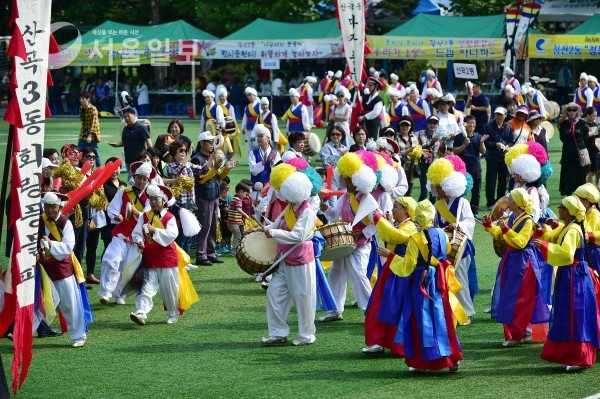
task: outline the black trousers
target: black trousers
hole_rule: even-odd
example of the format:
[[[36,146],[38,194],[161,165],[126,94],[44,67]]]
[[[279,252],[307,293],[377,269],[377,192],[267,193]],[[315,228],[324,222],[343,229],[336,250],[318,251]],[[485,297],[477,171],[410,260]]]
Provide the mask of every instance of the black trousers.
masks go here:
[[[369,120],[365,119],[364,122],[367,135],[367,139],[372,138],[373,140],[377,140],[379,136],[380,128],[380,122],[379,118],[375,118],[377,119]]]
[[[493,206],[497,200],[506,194],[508,175],[508,170],[503,158],[490,158],[486,160],[486,185],[485,189],[486,193],[486,205],[489,207]]]
[[[113,225],[109,223],[109,224],[99,229],[88,230],[86,242],[86,252],[85,256],[86,260],[86,271],[87,275],[94,274],[95,267],[97,255],[97,249],[100,239],[102,239],[104,246],[104,248],[102,252],[101,259],[107,246],[109,245],[112,239],[112,231]]]
[[[479,209],[480,201],[481,179],[481,169],[480,165],[474,165],[466,164],[467,172],[472,176],[473,180],[473,186],[471,192],[471,196],[470,203],[473,213],[477,213]]]

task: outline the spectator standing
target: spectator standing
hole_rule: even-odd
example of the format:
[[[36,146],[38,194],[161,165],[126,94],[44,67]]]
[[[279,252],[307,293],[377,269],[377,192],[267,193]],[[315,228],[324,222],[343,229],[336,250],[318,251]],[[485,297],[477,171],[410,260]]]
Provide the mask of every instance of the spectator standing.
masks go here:
[[[81,108],[80,112],[81,126],[78,147],[81,151],[86,150],[90,150],[96,155],[95,162],[96,167],[100,166],[100,162],[98,150],[98,144],[101,138],[100,125],[98,110],[91,102],[91,95],[85,91],[80,97],[80,104]]]
[[[214,137],[209,131],[200,133],[197,149],[190,161],[200,167],[199,175],[196,180],[195,189],[196,202],[198,209],[198,218],[202,223],[203,227],[198,235],[196,265],[210,266],[215,263],[224,263],[216,256],[216,238],[217,216],[219,203],[220,183],[221,179],[224,178],[235,165],[233,161],[224,164],[224,159],[215,156],[214,149]]]
[[[566,114],[561,115],[558,125],[560,135],[560,139],[562,143],[561,166],[559,189],[561,196],[569,196],[579,186],[585,183],[587,173],[590,169],[591,163],[590,155],[586,146],[588,139],[588,133],[589,129],[586,123],[581,117],[580,107],[576,103],[572,102],[566,105]]]
[[[427,184],[427,171],[435,156],[437,139],[434,137],[439,125],[439,119],[435,114],[428,117],[425,129],[416,132],[417,142],[423,149],[423,155],[419,160],[419,172],[420,190],[419,201],[426,199],[428,195]]]
[[[149,115],[150,111],[149,92],[148,88],[144,81],[140,79],[136,88],[137,98],[137,109],[140,116],[145,116]]]
[[[485,143],[481,141],[481,136],[476,130],[476,118],[472,115],[465,116],[465,132],[456,136],[454,140],[453,152],[461,158],[465,163],[467,171],[473,178],[473,186],[471,192],[471,199],[470,203],[473,214],[477,215],[479,208],[481,180],[481,173],[480,156],[485,153]]]
[[[504,154],[507,147],[507,143],[511,139],[512,133],[506,122],[507,109],[498,106],[494,111],[494,119],[487,124],[484,130],[484,133],[481,139],[485,144],[486,150],[485,156],[486,160],[486,205],[490,210],[499,198],[505,195],[508,181],[508,170],[504,158]]]
[[[481,90],[480,82],[474,81],[472,84],[472,93],[468,92],[467,102],[465,108],[470,110],[470,114],[475,117],[476,124],[475,131],[482,131],[489,122],[491,112],[491,108],[489,99]]]
[[[597,185],[599,181],[600,167],[600,155],[598,143],[599,138],[598,135],[598,128],[599,124],[597,119],[598,115],[595,108],[589,107],[584,112],[584,119],[588,128],[588,135],[587,146],[590,156],[591,163],[590,170],[587,177],[587,181]]]
[[[123,128],[120,142],[114,143],[108,143],[113,147],[124,147],[125,162],[127,170],[130,171],[130,164],[138,159],[147,148],[151,148],[152,144],[149,131],[148,131],[147,127],[138,120],[136,112],[132,107],[127,107],[122,110],[124,120],[126,125]]]

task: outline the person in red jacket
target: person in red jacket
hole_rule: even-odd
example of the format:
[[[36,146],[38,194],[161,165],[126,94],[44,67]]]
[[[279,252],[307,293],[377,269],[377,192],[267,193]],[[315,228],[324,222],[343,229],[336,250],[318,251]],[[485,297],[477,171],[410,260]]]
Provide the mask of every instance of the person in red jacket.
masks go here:
[[[175,241],[178,235],[178,229],[176,220],[173,214],[168,211],[165,204],[174,196],[167,187],[150,184],[146,189],[146,193],[149,199],[151,209],[140,216],[132,233],[132,239],[137,245],[142,253],[142,267],[144,267],[143,280],[143,285],[136,298],[136,310],[130,314],[131,320],[140,325],[145,325],[148,313],[153,309],[153,297],[160,291],[165,309],[168,315],[167,324],[173,324],[177,322],[178,312],[179,277],[177,265],[177,251]]]

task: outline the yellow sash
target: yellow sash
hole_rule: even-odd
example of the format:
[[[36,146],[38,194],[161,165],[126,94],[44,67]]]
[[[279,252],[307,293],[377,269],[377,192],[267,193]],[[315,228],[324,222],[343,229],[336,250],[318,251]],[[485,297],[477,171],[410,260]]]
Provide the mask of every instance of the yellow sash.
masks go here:
[[[125,193],[126,193],[130,203],[135,207],[138,212],[142,212],[144,208],[144,205],[140,202],[139,198],[134,191],[132,187],[126,189]]]
[[[229,110],[226,104],[224,103],[218,105],[222,109],[224,117],[230,116],[229,115]]]
[[[205,108],[204,116],[206,121],[212,120],[214,119],[210,111],[211,107],[210,105],[206,105]]]
[[[293,122],[298,122],[302,119],[293,114],[291,106],[290,107],[283,116],[282,119],[287,120],[289,120]]]
[[[254,104],[253,103],[249,103],[247,106],[248,113],[254,118],[257,118],[257,114],[254,108]]]
[[[434,205],[437,211],[439,212],[443,219],[452,224],[456,223],[457,220],[455,215],[450,211],[445,201],[441,200],[437,200]]]
[[[43,212],[42,217],[44,224],[48,229],[52,237],[57,241],[62,242],[62,235],[54,221],[48,218],[48,216]],[[75,277],[78,284],[85,282],[85,279],[80,263],[72,251],[71,258]]]
[[[408,100],[408,103],[412,109],[422,116],[426,116],[426,114],[423,108],[419,107],[416,102],[411,102],[413,101]]]
[[[43,301],[46,319],[48,323],[52,323],[56,316],[56,305],[54,302],[52,291],[53,284],[50,278],[46,272],[43,267],[40,267],[40,276],[42,291],[42,301]]]
[[[289,229],[292,230],[295,225],[297,221],[297,218],[293,209],[293,205],[292,204],[288,204],[285,209],[284,212],[283,216],[286,223]]]
[[[199,297],[194,287],[186,267],[190,262],[190,256],[181,248],[175,243],[177,256],[177,265],[179,277],[178,308],[182,311],[188,310],[193,304],[199,301]],[[153,227],[160,228],[164,228],[160,215],[155,214],[152,210],[146,213],[148,219]]]

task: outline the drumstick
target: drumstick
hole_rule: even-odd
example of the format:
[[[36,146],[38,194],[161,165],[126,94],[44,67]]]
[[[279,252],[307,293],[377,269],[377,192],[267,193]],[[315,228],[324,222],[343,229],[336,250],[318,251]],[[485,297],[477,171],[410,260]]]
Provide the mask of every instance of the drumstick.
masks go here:
[[[280,263],[293,251],[302,244],[303,244],[303,241],[298,243],[293,246],[287,251],[280,256],[266,271],[258,275],[263,279],[267,276],[273,273]]]

